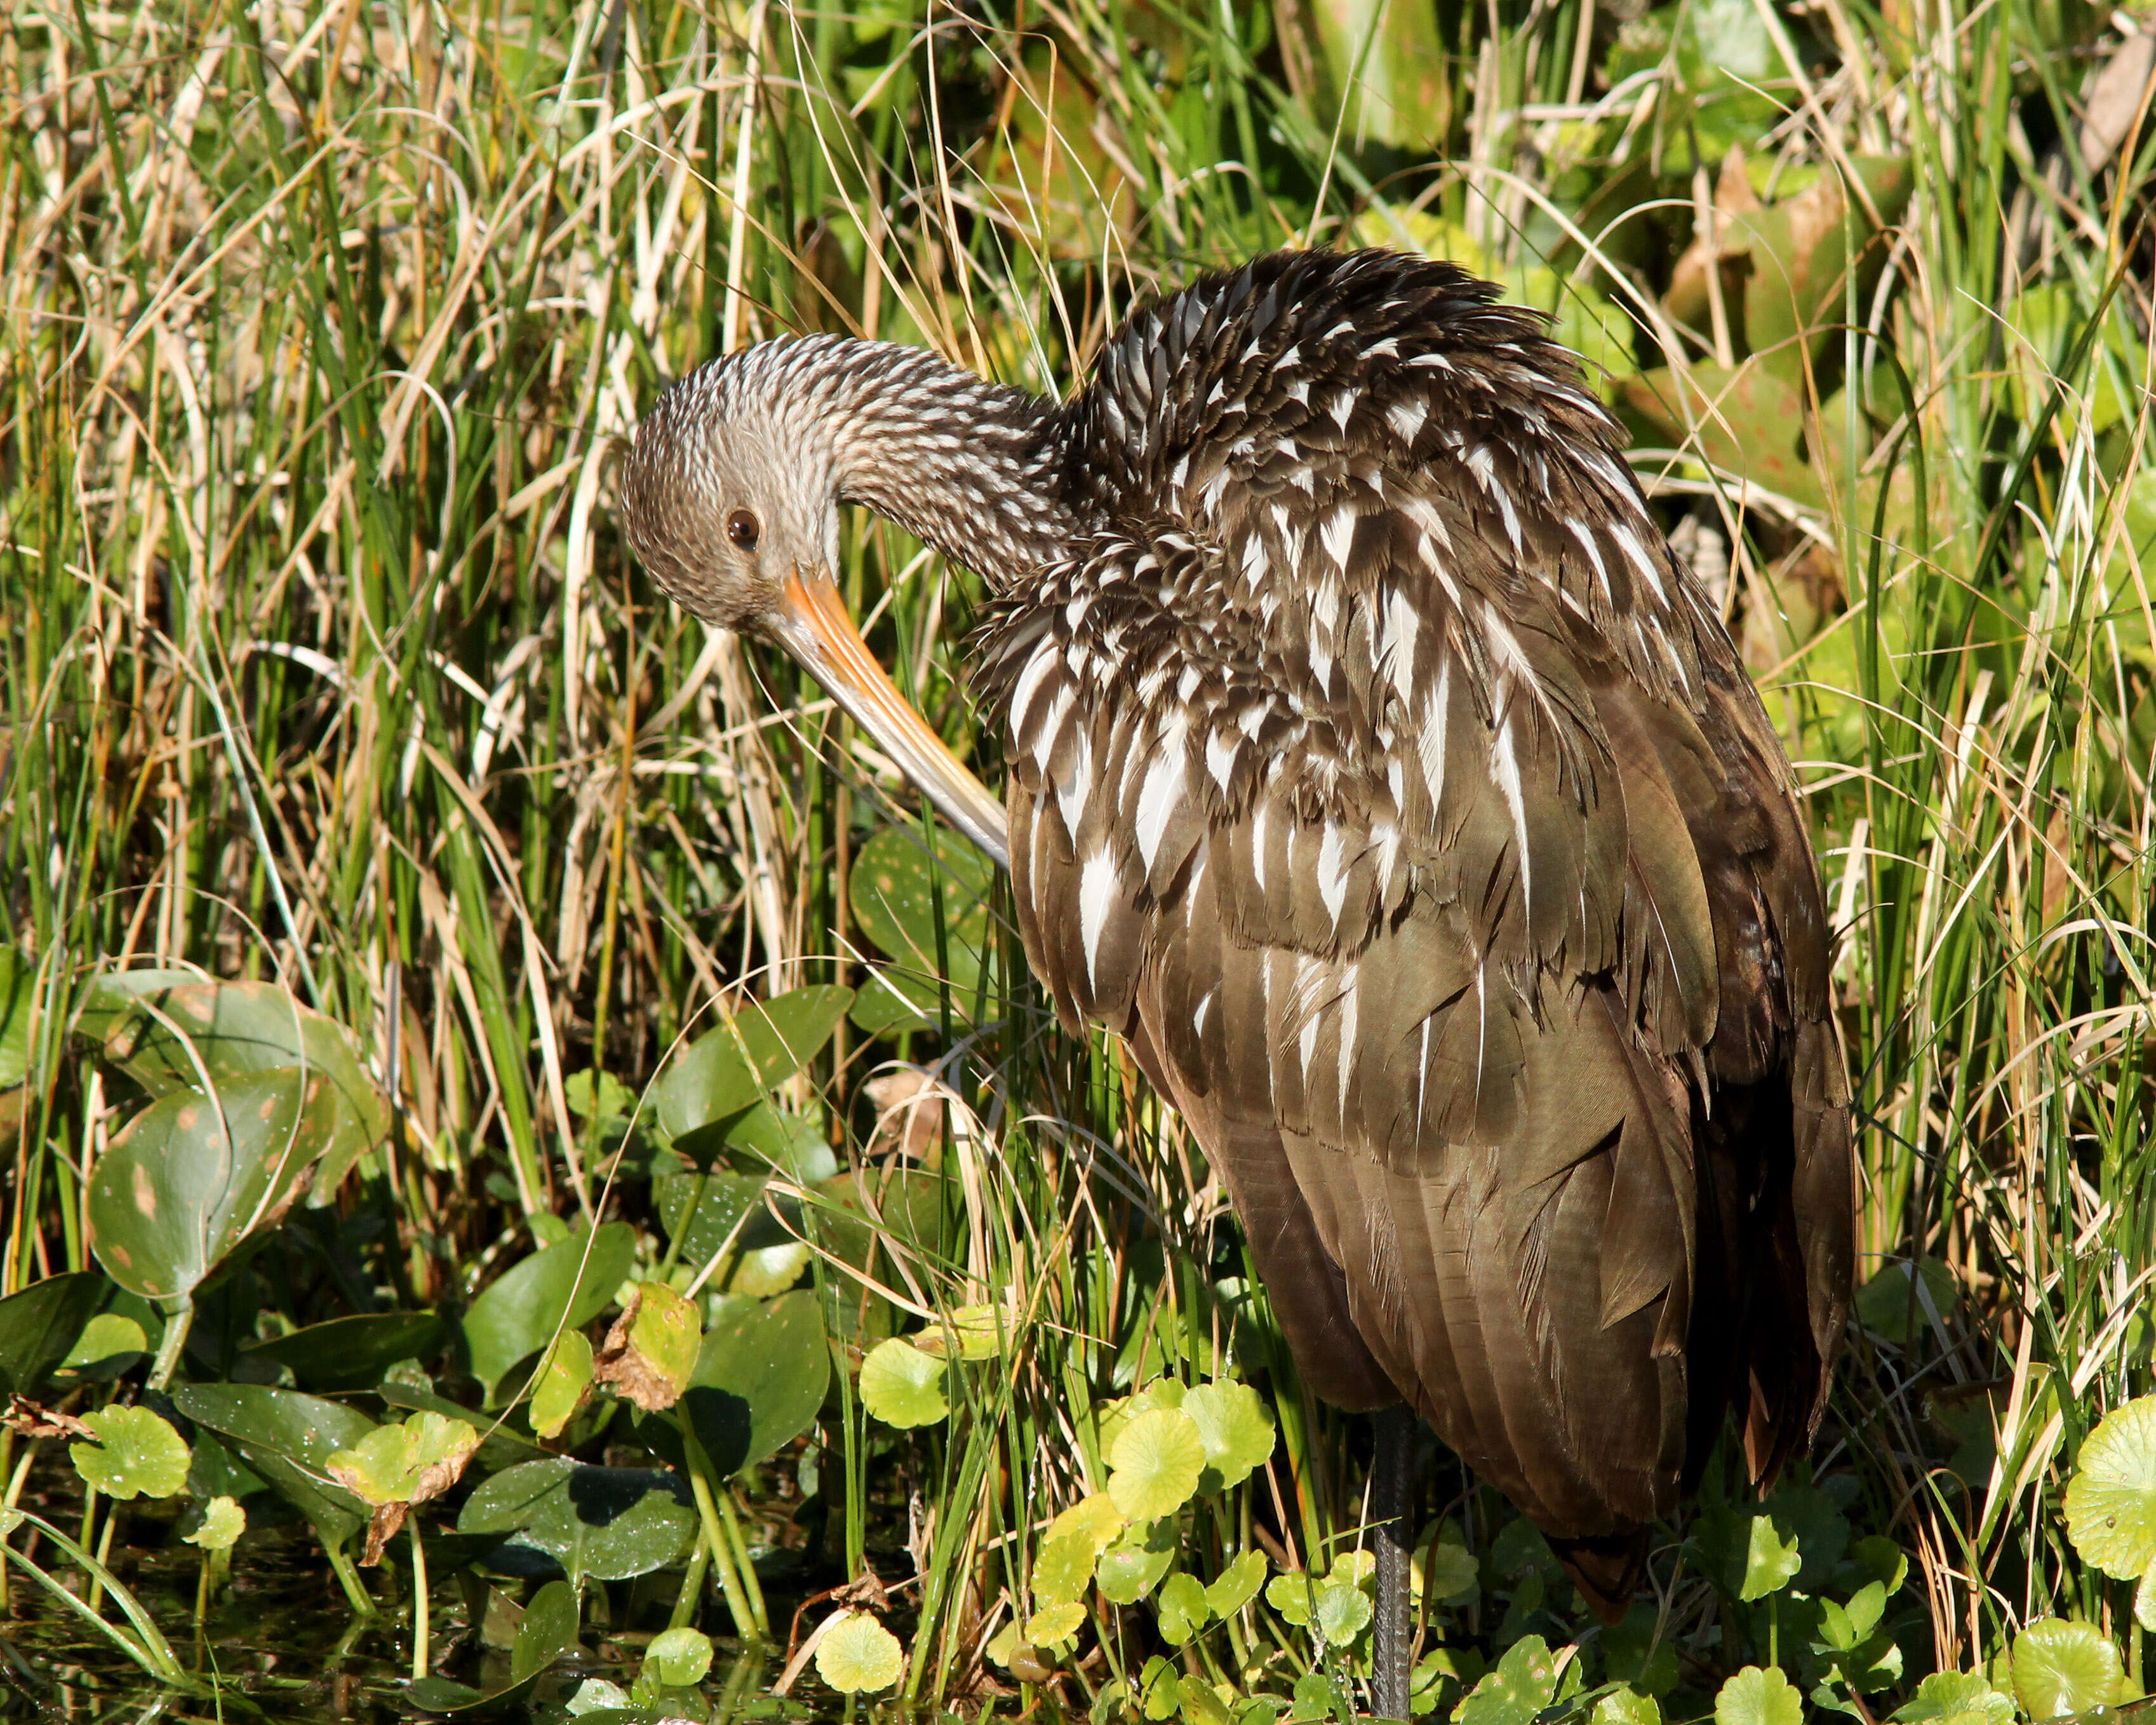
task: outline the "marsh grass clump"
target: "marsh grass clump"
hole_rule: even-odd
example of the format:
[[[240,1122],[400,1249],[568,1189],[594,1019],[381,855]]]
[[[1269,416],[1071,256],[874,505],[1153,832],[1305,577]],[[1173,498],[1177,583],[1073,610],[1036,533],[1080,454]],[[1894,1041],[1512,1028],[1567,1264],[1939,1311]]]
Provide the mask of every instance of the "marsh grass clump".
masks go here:
[[[1,1529],[8,1609],[76,1651],[23,1679],[54,1706],[134,1683],[233,1686],[235,1585],[304,1553],[344,1641],[305,1656],[429,1706],[572,1704],[572,1649],[646,1717],[818,1717],[873,1700],[981,1714],[1251,1721],[1347,1717],[1368,1670],[1359,1429],[1302,1395],[1213,1172],[1116,1045],[1064,1036],[1028,979],[1002,888],[788,661],[685,620],[630,563],[612,518],[615,443],[668,380],[724,347],[812,328],[916,343],[1036,392],[1066,393],[1126,310],[1196,271],[1290,243],[1384,244],[1457,259],[1550,315],[1635,435],[1631,459],[1667,529],[1717,594],[1797,765],[1838,931],[1837,1020],[1858,1091],[1861,1294],[1821,1441],[1760,1502],[1717,1464],[1625,1622],[1596,1625],[1532,1527],[1444,1465],[1426,1492],[1414,1707],[1468,1722],[2045,1719],[2138,1697],[2147,1678],[2153,839],[2149,38],[2133,18],[2068,5],[1462,8],[1292,0],[1248,7],[202,6],[17,9],[0,49],[0,1180]],[[901,691],[993,782],[965,690],[975,585],[887,526],[849,522],[839,575]]]

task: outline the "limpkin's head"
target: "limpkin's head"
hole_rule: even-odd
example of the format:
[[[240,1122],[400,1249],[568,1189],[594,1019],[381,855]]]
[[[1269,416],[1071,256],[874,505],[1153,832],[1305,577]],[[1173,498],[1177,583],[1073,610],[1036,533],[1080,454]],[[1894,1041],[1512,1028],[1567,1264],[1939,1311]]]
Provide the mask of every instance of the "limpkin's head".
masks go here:
[[[803,362],[871,344],[772,343],[711,362],[670,386],[638,427],[619,485],[622,521],[630,545],[667,594],[707,622],[779,644],[809,671],[959,829],[1001,863],[1007,855],[1004,808],[898,693],[864,642],[834,583],[839,506],[854,451],[830,412],[828,371]]]

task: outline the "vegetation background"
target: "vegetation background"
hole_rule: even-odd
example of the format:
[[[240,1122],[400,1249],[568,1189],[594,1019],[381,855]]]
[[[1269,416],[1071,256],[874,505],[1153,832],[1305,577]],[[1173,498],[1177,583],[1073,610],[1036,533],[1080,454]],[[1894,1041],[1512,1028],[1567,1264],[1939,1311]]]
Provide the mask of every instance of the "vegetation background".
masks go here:
[[[1455,256],[1553,315],[1636,433],[1635,468],[1701,577],[1720,594],[1808,792],[1840,942],[1841,1027],[1856,1076],[1865,1283],[1840,1386],[1810,1473],[1756,1510],[1732,1465],[1655,1564],[1656,1591],[1617,1631],[1581,1612],[1545,1553],[1488,1494],[1441,1461],[1433,1475],[1419,1704],[1499,1725],[1548,1707],[1792,1723],[1800,1702],[1869,1718],[2039,1716],[2138,1696],[2145,1676],[2133,1577],[2066,1521],[2066,1486],[2106,1413],[2152,1387],[2151,70],[2147,14],[2053,0],[1276,0],[661,6],[644,0],[17,0],[0,39],[0,1295],[95,1276],[136,1337],[102,1372],[74,1341],[44,1399],[78,1411],[249,1378],[415,1409],[397,1385],[499,1410],[526,1373],[458,1316],[547,1246],[626,1223],[618,1281],[670,1283],[713,1336],[805,1290],[820,1378],[799,1425],[714,1498],[776,1602],[879,1577],[835,1604],[885,1625],[904,1675],[832,1682],[968,1712],[1064,1707],[1105,1717],[1320,1717],[1348,1705],[1363,1655],[1353,1610],[1216,1594],[1213,1629],[1159,1570],[1133,1599],[1056,1589],[1035,1548],[1065,1509],[1101,1492],[1120,1421],[1245,1379],[1265,1389],[1280,1441],[1255,1471],[1148,1517],[1154,1553],[1213,1584],[1253,1550],[1262,1575],[1329,1569],[1361,1487],[1358,1424],[1306,1404],[1247,1282],[1224,1195],[1114,1048],[1065,1040],[1017,961],[998,890],[788,662],[685,619],[629,563],[609,515],[616,443],[661,385],[701,357],[808,328],[928,344],[964,364],[1051,394],[1083,376],[1118,319],[1202,269],[1281,245],[1379,243]],[[108,1032],[114,968],[263,983],[341,1028],[357,1082],[383,1106],[275,1234],[251,1198],[206,1253],[192,1331],[115,1267],[95,1170],[160,1090]],[[849,524],[844,576],[872,642],[962,755],[996,781],[963,690],[976,583],[880,525]],[[142,1599],[183,1613],[214,1447],[196,1403],[191,1487],[80,1525]],[[751,999],[808,1023],[813,1060],[758,1057],[755,1132],[665,1074]],[[583,1583],[584,1635],[601,1656],[687,1619],[709,1561],[705,1506],[655,1574]],[[291,1643],[375,1672],[415,1636],[412,1574],[345,1570],[360,1592]],[[893,1334],[962,1337],[945,1410],[872,1417],[853,1374]],[[839,1705],[788,1661],[785,1611],[698,1703],[723,1710]],[[324,1386],[321,1340],[240,1362],[329,1321],[428,1316],[362,1383]],[[51,1432],[2,1439],[11,1504],[79,1513]],[[442,1618],[476,1658],[488,1606],[532,1586],[435,1566]],[[311,1538],[250,1500],[234,1572],[304,1574]],[[603,1460],[636,1450],[615,1402],[587,1409],[554,1447]],[[38,1630],[48,1666],[96,1663],[87,1630]],[[2047,1619],[2086,1683],[2033,1678]]]

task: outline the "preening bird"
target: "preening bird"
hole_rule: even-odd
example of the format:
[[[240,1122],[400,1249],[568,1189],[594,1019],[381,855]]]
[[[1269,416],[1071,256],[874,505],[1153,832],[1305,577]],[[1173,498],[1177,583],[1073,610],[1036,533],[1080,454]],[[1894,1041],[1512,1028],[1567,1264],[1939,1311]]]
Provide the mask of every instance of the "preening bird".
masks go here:
[[[1850,1296],[1854,1199],[1845,1072],[1830,1016],[1830,940],[1820,881],[1786,758],[1716,608],[1673,555],[1620,454],[1621,434],[1541,320],[1449,264],[1375,252],[1279,254],[1208,277],[1130,318],[1075,398],[1057,403],[982,380],[917,349],[817,336],[720,357],[669,388],[639,427],[620,485],[627,536],[664,590],[700,616],[786,646],[961,829],[1009,866],[1026,956],[1065,1024],[1116,1031],[1223,1176],[1301,1376],[1318,1397],[1350,1410],[1405,1406],[1543,1530],[1592,1604],[1614,1613],[1639,1584],[1650,1525],[1676,1508],[1732,1411],[1753,1478],[1768,1480],[1815,1431]],[[833,583],[840,505],[872,508],[987,579],[978,686],[1004,726],[1009,817],[896,695],[844,612]],[[1379,1709],[1405,1714],[1404,1647],[1395,1606],[1380,1606]],[[1404,1600],[1399,1554],[1380,1542],[1381,1582]]]

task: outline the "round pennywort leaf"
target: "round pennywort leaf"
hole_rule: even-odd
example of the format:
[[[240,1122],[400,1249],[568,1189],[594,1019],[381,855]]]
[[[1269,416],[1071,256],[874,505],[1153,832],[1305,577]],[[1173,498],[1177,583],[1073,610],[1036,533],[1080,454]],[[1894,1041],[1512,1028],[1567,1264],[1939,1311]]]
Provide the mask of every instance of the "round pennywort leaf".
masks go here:
[[[171,1424],[151,1410],[139,1407],[108,1407],[86,1415],[84,1421],[97,1440],[71,1444],[69,1455],[78,1473],[86,1482],[115,1499],[131,1500],[139,1496],[157,1498],[172,1497],[183,1488],[192,1457],[187,1446]]]
[[[1273,1419],[1261,1398],[1248,1384],[1229,1382],[1207,1384],[1191,1389],[1183,1399],[1182,1410],[1195,1422],[1204,1445],[1207,1470],[1216,1475],[1220,1488],[1233,1487],[1270,1456],[1276,1440]]]
[[[903,1653],[898,1640],[874,1617],[864,1612],[845,1611],[825,1630],[819,1644],[815,1661],[819,1676],[830,1688],[844,1694],[874,1692],[890,1687],[897,1681],[903,1667]]]
[[[2067,1488],[2065,1502],[2069,1535],[2079,1556],[2108,1574],[2123,1579],[2141,1577],[2156,1560],[2156,1395],[2130,1401],[2105,1417],[2082,1448],[2077,1471]]]
[[[950,1409],[941,1388],[947,1368],[946,1361],[923,1353],[905,1340],[894,1337],[881,1343],[864,1358],[859,1383],[864,1404],[873,1415],[889,1425],[903,1429],[925,1425],[947,1417]]]
[[[2124,1686],[2123,1669],[2118,1649],[2092,1625],[2050,1617],[2029,1625],[2015,1640],[2012,1653],[2014,1687],[2023,1708],[2037,1721],[2085,1713],[2116,1702]]]
[[[1109,1457],[1112,1470],[1107,1491],[1117,1507],[1132,1521],[1152,1520],[1175,1512],[1194,1495],[1207,1459],[1205,1445],[1195,1420],[1179,1409],[1160,1408],[1141,1414],[1127,1425],[1116,1440]]]
[[[1748,1666],[1727,1680],[1717,1694],[1715,1704],[1716,1725],[1802,1725],[1803,1708],[1799,1692],[1781,1670]]]

